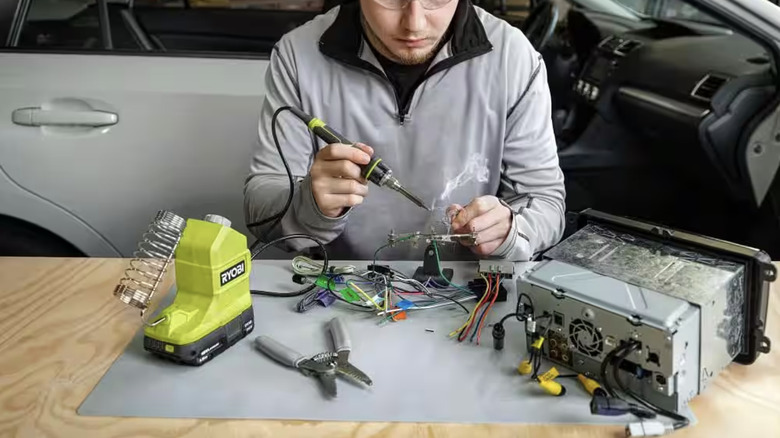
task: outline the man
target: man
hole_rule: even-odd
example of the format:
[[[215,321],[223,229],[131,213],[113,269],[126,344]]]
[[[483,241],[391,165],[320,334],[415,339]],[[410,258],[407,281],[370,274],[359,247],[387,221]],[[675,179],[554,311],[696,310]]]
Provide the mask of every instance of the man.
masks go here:
[[[279,113],[276,127],[280,145],[296,180],[292,205],[273,231],[266,226],[252,227],[253,234],[267,238],[304,232],[327,244],[329,257],[343,259],[372,259],[375,250],[387,242],[387,234],[432,230],[477,234],[477,241],[468,250],[455,248],[454,258],[493,257],[524,261],[559,241],[564,228],[564,184],[551,122],[550,98],[543,61],[520,31],[465,0],[362,0],[337,7],[285,35],[273,50],[266,79],[267,95],[261,110],[259,139],[245,188],[245,209],[247,223],[262,221],[280,211],[288,198],[289,182],[272,137],[271,117],[276,109],[289,104],[319,118],[351,140],[360,142],[360,148],[337,144],[323,145],[291,113]],[[366,163],[376,153],[392,170],[401,183],[433,208],[433,213],[420,208],[394,191],[368,183],[360,177],[358,165]],[[402,243],[381,252],[380,259],[421,259],[423,249]],[[301,239],[290,244],[296,251],[314,244]]]

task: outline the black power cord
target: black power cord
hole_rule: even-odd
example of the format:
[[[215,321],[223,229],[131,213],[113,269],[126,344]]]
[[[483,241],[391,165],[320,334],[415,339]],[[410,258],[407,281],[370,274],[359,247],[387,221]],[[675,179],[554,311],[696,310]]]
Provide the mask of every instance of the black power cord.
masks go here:
[[[291,170],[282,150],[276,132],[277,119],[280,113],[286,110],[291,110],[292,106],[284,106],[277,109],[273,114],[271,124],[272,135],[274,142],[287,174],[289,183],[289,192],[287,200],[281,211],[271,216],[260,221],[247,224],[248,229],[260,226],[270,222],[275,221],[268,229],[268,234],[273,230],[287,212],[292,202],[294,191],[294,182]],[[254,248],[262,242],[258,239],[249,250],[254,250]]]
[[[436,293],[430,293],[429,296],[440,297],[449,300],[461,307],[467,314],[471,313],[462,303],[448,296],[442,294]]]
[[[271,246],[288,240],[304,238],[315,242],[320,248],[323,254],[323,266],[320,274],[321,276],[326,274],[328,269],[328,257],[323,244],[318,240],[311,236],[306,234],[291,234],[293,235],[284,236],[267,243],[258,249],[256,252],[252,254],[252,259],[266,249]],[[275,292],[256,290],[250,290],[250,294],[277,297],[293,297],[302,295],[312,290],[316,287],[316,284],[312,284],[298,291],[290,292]]]
[[[515,311],[506,315],[498,322],[493,325],[492,335],[494,343],[494,349],[498,350],[502,350],[504,345],[504,339],[506,332],[503,324],[510,318],[515,317],[520,322],[527,322],[528,318],[533,316],[534,310],[534,305],[530,296],[525,293],[519,293]],[[528,301],[527,305],[523,303],[523,297]]]
[[[635,400],[646,408],[660,415],[662,415],[674,420],[673,427],[676,430],[689,426],[690,420],[686,417],[659,407],[649,402],[642,398],[629,388],[625,386],[620,377],[618,372],[620,365],[625,358],[639,346],[638,342],[632,341],[627,344],[627,351],[620,356],[617,363],[613,367],[613,376],[619,389],[630,396]]]
[[[615,357],[620,354],[624,352],[628,349],[632,347],[633,343],[626,343],[614,349],[607,354],[601,364],[600,371],[600,377],[605,390],[610,397],[616,398],[620,398],[611,386],[610,382],[607,378],[607,368],[611,365]]]
[[[280,145],[276,130],[278,117],[283,111],[293,109],[289,106],[284,106],[277,109],[273,114],[271,125],[272,135],[275,145],[286,171],[289,183],[289,191],[287,200],[281,211],[274,215],[257,222],[251,223],[246,226],[251,228],[273,222],[268,229],[268,235],[275,228],[287,212],[292,202],[294,191],[294,182],[291,170]],[[262,241],[258,238],[250,247],[251,260],[253,260],[261,253],[268,248],[274,245],[288,240],[297,239],[307,239],[315,242],[322,252],[323,260],[323,266],[320,275],[326,275],[328,268],[328,259],[327,252],[323,244],[319,240],[312,236],[307,234],[293,234],[286,236],[280,237],[262,245]],[[303,295],[313,290],[317,284],[312,284],[300,290],[292,292],[277,292],[257,290],[250,290],[250,294],[277,297],[293,297]]]

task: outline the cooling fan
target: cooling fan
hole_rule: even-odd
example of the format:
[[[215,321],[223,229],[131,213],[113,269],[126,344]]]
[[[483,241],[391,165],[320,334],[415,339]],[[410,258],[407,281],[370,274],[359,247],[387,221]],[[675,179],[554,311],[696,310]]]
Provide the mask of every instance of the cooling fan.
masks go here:
[[[570,344],[576,347],[577,351],[591,357],[598,357],[603,351],[603,338],[594,325],[587,320],[579,319],[575,319],[570,324],[568,328]]]

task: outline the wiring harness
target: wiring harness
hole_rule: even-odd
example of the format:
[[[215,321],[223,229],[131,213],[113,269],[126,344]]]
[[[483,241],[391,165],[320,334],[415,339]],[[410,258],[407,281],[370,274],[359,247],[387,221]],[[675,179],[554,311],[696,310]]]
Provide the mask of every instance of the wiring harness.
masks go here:
[[[677,413],[663,409],[649,402],[637,394],[623,382],[619,372],[621,363],[640,346],[639,342],[630,340],[610,352],[604,360],[600,369],[601,379],[610,398],[625,402],[628,407],[625,413],[631,413],[642,419],[653,418],[655,414],[667,417],[673,421],[670,425],[659,421],[643,421],[631,423],[626,426],[626,436],[650,436],[667,434],[687,426],[691,423],[688,418]],[[621,393],[627,395],[639,404],[630,403],[611,387],[607,373],[611,367],[612,377]],[[603,415],[598,401],[594,401],[591,405],[591,413]],[[641,410],[641,414],[636,413]]]
[[[530,354],[518,367],[518,372],[522,375],[529,375],[531,379],[537,381],[543,390],[551,395],[560,396],[566,394],[566,388],[555,379],[576,377],[591,396],[590,409],[592,414],[614,416],[629,414],[636,416],[640,421],[629,423],[626,427],[626,436],[642,436],[663,435],[690,425],[687,418],[679,414],[661,408],[649,402],[634,392],[623,380],[619,372],[622,362],[642,345],[633,339],[623,343],[608,353],[602,362],[598,379],[603,383],[604,389],[596,381],[582,374],[562,375],[553,367],[545,373],[541,373],[543,346],[552,322],[552,315],[545,313],[535,315],[533,299],[525,293],[519,294],[515,311],[506,315],[494,324],[492,332],[495,350],[503,350],[506,333],[504,324],[511,319],[524,323]],[[658,415],[670,418],[672,423],[664,423],[655,419]],[[619,391],[612,387],[613,381]]]

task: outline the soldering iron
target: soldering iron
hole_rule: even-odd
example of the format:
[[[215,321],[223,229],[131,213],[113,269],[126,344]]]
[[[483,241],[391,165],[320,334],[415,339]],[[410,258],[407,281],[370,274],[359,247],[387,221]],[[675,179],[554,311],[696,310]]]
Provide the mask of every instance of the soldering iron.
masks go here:
[[[392,170],[379,157],[373,156],[368,164],[361,165],[361,175],[367,180],[381,187],[387,187],[398,192],[421,208],[430,211],[430,208],[427,206],[416,196],[403,187],[400,183],[392,174]],[[354,142],[347,139],[332,128],[328,126],[321,120],[293,107],[289,109],[292,112],[307,125],[308,129],[325,142],[329,144],[347,144],[357,148]]]

